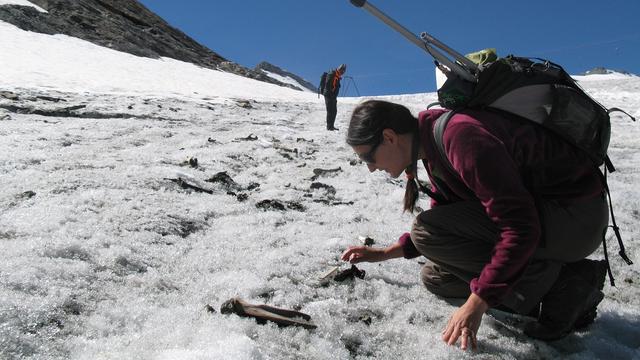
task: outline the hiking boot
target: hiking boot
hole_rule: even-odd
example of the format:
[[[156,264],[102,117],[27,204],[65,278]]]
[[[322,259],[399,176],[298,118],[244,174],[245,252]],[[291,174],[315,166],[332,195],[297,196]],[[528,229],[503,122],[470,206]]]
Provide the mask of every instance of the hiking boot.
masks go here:
[[[587,281],[587,279],[597,280],[600,263],[595,261],[581,263],[582,273],[578,273],[572,269],[572,265],[565,265],[553,286],[543,298],[538,321],[529,323],[525,326],[524,333],[531,337],[542,340],[549,341],[561,339],[573,331],[578,320],[589,319],[604,296],[595,283]]]
[[[568,264],[567,265],[573,271],[579,274],[588,282],[601,291],[603,290],[607,272],[607,263],[604,259],[599,261],[587,259],[584,259],[577,262]],[[594,322],[597,315],[597,306],[593,306],[585,311],[578,319],[574,325],[574,330],[582,330],[584,329]]]

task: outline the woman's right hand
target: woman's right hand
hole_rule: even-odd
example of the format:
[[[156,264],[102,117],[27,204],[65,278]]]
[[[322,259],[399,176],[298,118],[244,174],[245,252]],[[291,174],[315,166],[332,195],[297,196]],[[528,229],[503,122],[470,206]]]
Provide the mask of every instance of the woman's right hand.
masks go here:
[[[351,246],[346,250],[342,253],[341,258],[343,261],[347,261],[353,264],[363,262],[377,262],[386,260],[390,258],[386,248],[375,248],[364,246]]]

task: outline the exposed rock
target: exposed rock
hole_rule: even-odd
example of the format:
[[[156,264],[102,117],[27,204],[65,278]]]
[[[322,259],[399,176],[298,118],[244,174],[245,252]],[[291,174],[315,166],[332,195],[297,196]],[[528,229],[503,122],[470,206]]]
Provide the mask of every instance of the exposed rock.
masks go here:
[[[214,175],[210,178],[204,181],[214,183],[219,183],[223,185],[226,189],[231,190],[241,190],[242,188],[239,184],[234,181],[230,175],[225,171],[221,172],[219,172]]]
[[[152,119],[163,120],[167,120],[167,118],[150,115],[136,115],[129,113],[105,113],[94,111],[78,111],[85,109],[87,105],[80,105],[58,108],[51,108],[43,109],[36,107],[39,104],[26,106],[18,105],[0,104],[0,113],[7,111],[11,113],[24,114],[31,114],[49,117],[89,118],[94,119],[136,118]],[[45,123],[59,123],[57,122],[52,122],[44,120]]]
[[[364,237],[365,236],[360,236],[359,239],[365,246],[372,246],[375,242],[376,241],[372,238],[368,236]]]
[[[237,105],[243,108],[248,109],[252,109],[253,107],[250,100],[240,99],[242,100],[236,100]]]
[[[315,181],[319,177],[330,175],[333,176],[340,172],[342,172],[342,170],[339,166],[338,168],[332,169],[326,169],[316,168],[312,170],[314,174],[311,178],[312,181]]]
[[[258,140],[258,138],[257,136],[253,134],[249,134],[247,137],[241,138],[237,138],[233,140],[234,142],[243,141],[254,141]]]
[[[263,71],[267,71],[284,77],[288,77],[294,80],[302,86],[303,88],[313,92],[317,92],[318,90],[316,86],[302,78],[294,74],[282,69],[279,67],[264,61],[255,66],[255,70],[258,72]],[[294,85],[293,87],[298,88]]]
[[[287,208],[293,210],[300,211],[304,211],[306,210],[304,206],[296,202],[292,201],[288,201],[284,203],[278,200],[271,199],[267,199],[261,201],[256,204],[256,207],[265,210],[272,210],[285,211]]]
[[[10,91],[0,91],[0,97],[5,98],[11,100],[18,100],[18,95]]]
[[[66,100],[61,98],[54,97],[43,95],[37,95],[36,98],[42,100],[54,102],[57,102],[55,103],[62,101],[62,102],[66,102]]]
[[[35,196],[37,194],[33,191],[29,190],[17,195],[16,196],[17,199],[29,199]]]
[[[238,75],[246,77],[265,82],[267,82],[294,89],[295,90],[301,90],[296,87],[290,84],[284,83],[270,77],[261,71],[256,71],[252,70],[227,60],[221,62],[217,64],[217,69],[224,71],[230,72]]]
[[[0,108],[0,121],[5,120],[11,120],[11,116],[9,114],[7,110]]]
[[[198,168],[199,164],[198,163],[198,159],[195,157],[188,157],[183,164],[183,165],[187,166],[187,165],[193,168]]]
[[[213,191],[208,189],[203,188],[197,185],[192,184],[188,182],[181,178],[173,179],[175,178],[166,178],[166,180],[169,180],[178,184],[181,188],[186,189],[192,190],[196,192],[201,193],[213,194]]]
[[[367,272],[358,268],[354,265],[352,265],[351,268],[341,271],[337,274],[335,275],[334,280],[334,281],[338,282],[342,282],[348,279],[353,279],[356,277],[361,279],[365,279],[364,278]]]
[[[312,190],[321,189],[325,190],[328,196],[332,197],[336,194],[336,190],[333,186],[318,182],[313,182],[310,186],[311,191]]]
[[[604,67],[596,67],[583,73],[582,75],[607,74],[617,73],[627,75],[635,75],[625,70],[616,70],[608,69]]]

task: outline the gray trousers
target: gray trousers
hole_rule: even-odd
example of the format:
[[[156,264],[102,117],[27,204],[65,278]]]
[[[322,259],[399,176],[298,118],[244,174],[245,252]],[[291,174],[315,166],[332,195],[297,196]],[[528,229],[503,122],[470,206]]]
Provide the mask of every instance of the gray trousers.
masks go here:
[[[437,266],[423,270],[423,280],[428,289],[440,296],[464,297],[469,294],[469,282],[478,276],[483,268],[490,260],[493,248],[500,236],[495,224],[490,220],[481,204],[475,200],[438,206],[423,212],[416,217],[411,234],[412,241],[419,252]],[[521,314],[527,314],[536,306],[551,287],[559,275],[562,264],[581,260],[595,251],[599,246],[607,229],[609,214],[606,200],[604,194],[566,206],[554,201],[542,201],[538,208],[542,229],[541,243],[518,282],[504,300],[502,304]]]

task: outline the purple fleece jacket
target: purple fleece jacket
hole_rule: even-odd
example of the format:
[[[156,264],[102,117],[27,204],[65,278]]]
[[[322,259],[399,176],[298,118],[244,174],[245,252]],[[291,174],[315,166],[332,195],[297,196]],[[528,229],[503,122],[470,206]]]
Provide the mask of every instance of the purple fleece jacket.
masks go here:
[[[541,227],[534,199],[552,199],[566,203],[603,193],[603,185],[595,168],[584,153],[538,125],[519,119],[507,119],[496,113],[485,111],[463,111],[454,115],[449,122],[443,136],[444,148],[448,158],[458,174],[452,174],[441,161],[433,140],[433,122],[442,114],[443,110],[427,110],[419,114],[420,140],[426,155],[423,162],[432,183],[434,174],[449,187],[451,201],[478,199],[484,207],[488,216],[496,225],[499,230],[499,238],[493,250],[490,262],[486,264],[478,277],[473,279],[470,284],[471,291],[479,296],[491,306],[499,304],[519,278],[539,244],[541,235]],[[412,258],[420,255],[411,240],[408,232],[399,238],[406,258]],[[432,185],[434,192],[443,192]],[[439,205],[434,200],[431,207]]]

